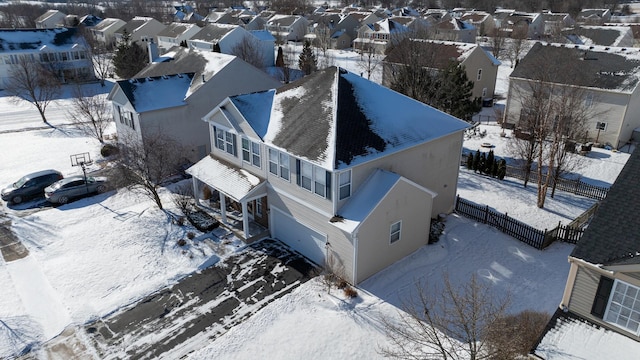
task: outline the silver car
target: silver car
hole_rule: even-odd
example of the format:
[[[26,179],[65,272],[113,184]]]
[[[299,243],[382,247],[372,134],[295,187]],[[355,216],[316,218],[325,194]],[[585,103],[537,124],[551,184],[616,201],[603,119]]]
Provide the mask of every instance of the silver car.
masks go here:
[[[86,177],[86,183],[84,176],[72,176],[56,182],[44,189],[45,193],[45,197],[49,202],[54,203],[65,204],[71,199],[97,193],[101,193],[107,190],[107,177]]]

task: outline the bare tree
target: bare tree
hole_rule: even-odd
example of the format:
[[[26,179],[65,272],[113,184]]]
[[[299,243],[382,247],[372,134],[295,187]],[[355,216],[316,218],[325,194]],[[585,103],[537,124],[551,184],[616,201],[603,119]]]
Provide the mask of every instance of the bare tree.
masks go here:
[[[491,32],[490,36],[491,53],[496,59],[500,59],[504,57],[506,38],[505,33],[503,29],[496,27]]]
[[[258,40],[252,35],[247,35],[229,51],[233,55],[234,55],[257,68],[262,69],[265,67],[265,56],[262,52],[262,49],[260,45]]]
[[[474,275],[465,283],[455,287],[445,273],[443,288],[434,286],[427,289],[424,284],[416,283],[416,293],[402,307],[398,320],[387,317],[381,318],[386,334],[393,345],[381,348],[378,351],[386,357],[397,359],[466,359],[476,360],[491,359],[494,354],[488,340],[489,331],[498,320],[503,318],[510,303],[510,295],[506,294],[500,296],[494,293],[489,282],[483,282]]]
[[[159,209],[164,209],[158,190],[169,177],[178,173],[178,167],[183,163],[182,146],[175,140],[158,130],[145,136],[143,141],[133,137],[120,139],[120,157],[117,169],[121,178],[128,187],[135,190],[140,190],[155,202]]]
[[[363,44],[362,50],[360,54],[360,60],[357,64],[360,69],[367,74],[367,79],[371,80],[371,75],[377,68],[380,65],[381,61],[380,55],[376,53],[375,47],[370,44]]]
[[[47,106],[61,94],[61,86],[59,80],[38,61],[31,55],[23,55],[18,58],[17,63],[13,64],[9,72],[9,76],[5,85],[5,90],[9,95],[14,96],[18,99],[33,104],[37,109],[44,123],[48,123],[45,114]]]
[[[113,44],[106,44],[96,39],[94,35],[83,26],[79,30],[85,42],[89,58],[91,59],[93,68],[96,75],[99,78],[101,86],[105,86],[105,79],[114,71],[113,68],[112,61],[113,55],[112,50]]]
[[[87,87],[83,87],[77,83],[73,91],[73,97],[71,106],[67,111],[68,116],[75,127],[87,135],[98,140],[102,144],[104,144],[104,132],[110,124],[113,118],[111,105],[106,99],[105,95],[98,92]]]
[[[509,43],[507,51],[508,57],[511,62],[511,68],[517,65],[520,58],[525,49],[526,43],[527,33],[527,29],[523,26],[516,26],[513,30]]]

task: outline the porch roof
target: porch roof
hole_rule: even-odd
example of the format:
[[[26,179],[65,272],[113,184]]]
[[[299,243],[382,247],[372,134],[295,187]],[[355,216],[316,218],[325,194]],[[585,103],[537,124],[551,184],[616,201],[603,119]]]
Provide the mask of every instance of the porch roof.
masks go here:
[[[201,181],[213,187],[238,202],[256,196],[262,193],[266,194],[266,190],[265,181],[243,169],[210,156],[207,156],[186,170],[186,172]]]

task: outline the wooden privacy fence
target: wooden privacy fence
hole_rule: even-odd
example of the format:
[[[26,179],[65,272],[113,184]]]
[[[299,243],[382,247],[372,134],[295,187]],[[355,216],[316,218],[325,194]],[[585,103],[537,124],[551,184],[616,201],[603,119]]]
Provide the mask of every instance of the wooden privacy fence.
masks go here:
[[[487,205],[480,205],[464,199],[458,195],[456,199],[455,211],[464,216],[479,222],[493,226],[502,232],[519,240],[537,249],[544,249],[556,240],[575,244],[579,240],[583,233],[582,227],[565,226],[559,223],[557,227],[551,230],[539,230],[518,220],[489,208]]]
[[[603,200],[607,195],[609,188],[592,185],[581,181],[578,179],[573,180],[561,178],[556,183],[556,189],[559,190],[598,200]],[[506,176],[516,178],[524,181],[525,177],[524,171],[520,168],[511,166],[507,166]],[[538,175],[536,171],[532,171],[529,176],[529,182],[535,184],[538,180]],[[545,182],[547,174],[543,174],[544,178]],[[553,179],[551,179],[551,186],[553,183]]]

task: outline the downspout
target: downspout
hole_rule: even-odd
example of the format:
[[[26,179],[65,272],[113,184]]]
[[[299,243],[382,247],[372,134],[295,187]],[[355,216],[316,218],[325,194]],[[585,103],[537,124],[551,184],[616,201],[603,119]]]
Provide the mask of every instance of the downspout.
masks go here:
[[[353,286],[357,286],[358,281],[357,276],[357,264],[358,244],[358,230],[356,229],[357,230],[353,233],[352,237],[354,248],[353,270]]]

